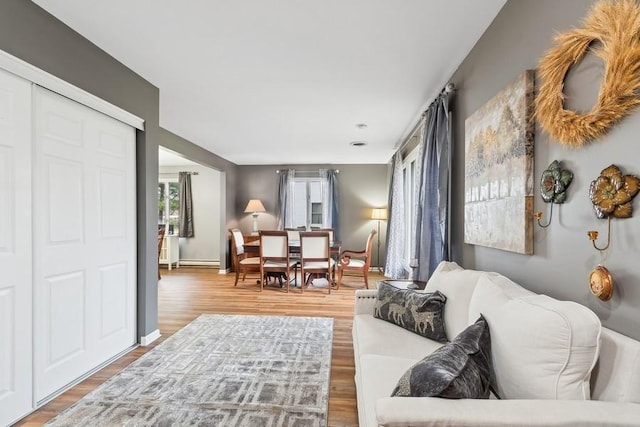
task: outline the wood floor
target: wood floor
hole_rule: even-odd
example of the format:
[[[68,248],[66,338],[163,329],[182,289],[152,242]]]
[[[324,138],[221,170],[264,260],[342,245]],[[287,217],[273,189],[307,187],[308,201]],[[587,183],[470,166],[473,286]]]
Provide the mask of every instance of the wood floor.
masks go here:
[[[216,269],[182,267],[171,271],[163,270],[158,292],[159,327],[162,337],[147,347],[139,347],[80,383],[19,422],[16,426],[39,426],[49,420],[168,337],[203,313],[323,316],[334,317],[334,335],[330,384],[328,426],[357,426],[357,417],[351,330],[355,289],[364,287],[362,277],[345,275],[340,291],[333,289],[329,296],[326,289],[312,289],[302,294],[294,289],[288,294],[276,286],[269,286],[261,293],[253,276],[233,287],[233,275],[220,275]],[[383,277],[373,272],[370,276],[370,285]]]

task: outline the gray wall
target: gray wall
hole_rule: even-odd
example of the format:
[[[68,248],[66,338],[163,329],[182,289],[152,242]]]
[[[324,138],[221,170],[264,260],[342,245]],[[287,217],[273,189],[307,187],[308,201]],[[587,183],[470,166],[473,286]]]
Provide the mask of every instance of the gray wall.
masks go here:
[[[191,166],[159,166],[159,177],[178,180],[179,171],[197,172],[197,175],[192,175],[191,180],[193,207],[194,237],[190,238],[179,238],[180,254],[180,262],[196,262],[218,263],[220,259],[221,248],[219,244],[221,229],[221,204],[220,183],[221,173],[211,168],[197,165]]]
[[[377,222],[370,219],[372,207],[386,207],[388,190],[387,164],[375,164],[371,165],[285,165],[273,166],[255,165],[238,167],[238,175],[236,208],[239,216],[239,228],[246,233],[252,232],[252,215],[243,213],[249,199],[260,199],[268,212],[259,215],[258,220],[260,229],[273,229],[276,225],[276,203],[279,176],[275,171],[279,169],[292,169],[308,171],[324,168],[339,169],[338,178],[339,220],[342,245],[343,249],[363,250],[370,230],[377,229]],[[380,262],[384,263],[385,254],[386,220],[381,225],[381,241]],[[376,246],[374,245],[372,266],[376,264]]]
[[[612,227],[612,245],[605,264],[615,277],[616,289],[610,302],[603,302],[592,296],[588,288],[588,274],[600,261],[600,256],[587,238],[587,230],[599,230],[602,236],[606,236],[606,220],[596,220],[588,195],[589,185],[605,167],[615,163],[626,173],[640,175],[639,153],[640,113],[638,109],[617,125],[604,138],[581,149],[569,149],[551,140],[540,129],[536,129],[535,152],[535,211],[543,211],[548,219],[548,207],[539,196],[538,185],[542,171],[556,158],[575,174],[567,202],[555,209],[551,226],[545,230],[535,225],[534,255],[528,256],[463,243],[464,145],[464,120],[524,70],[536,68],[538,60],[551,45],[554,34],[578,26],[593,2],[585,0],[510,0],[451,79],[458,88],[455,103],[455,140],[453,196],[453,236],[455,259],[468,268],[499,271],[530,289],[558,298],[577,301],[589,307],[597,313],[604,325],[639,339],[640,265],[637,260],[640,249],[640,197],[634,201],[635,215],[632,219],[614,220]],[[598,60],[588,59],[569,74],[565,90],[568,100],[568,107],[588,111],[595,102],[603,68]]]
[[[224,195],[234,201],[235,166],[160,128],[159,123],[159,94],[158,89],[30,1],[20,0],[1,0],[0,5],[0,49],[32,64],[145,120],[145,132],[137,132],[137,156],[138,272],[138,336],[145,336],[157,329],[157,202],[158,146],[160,142],[175,151],[187,153],[195,157],[200,156],[202,162],[225,172],[222,186],[228,185],[230,189]],[[228,203],[231,215],[235,218],[235,203]]]
[[[220,272],[226,271],[229,265],[228,228],[235,226],[237,224],[236,197],[237,173],[238,166],[162,128],[160,130],[160,145],[173,151],[180,153],[186,158],[207,167],[209,167],[221,172],[220,176],[219,189],[221,207],[220,216],[220,226],[218,246],[220,249]]]

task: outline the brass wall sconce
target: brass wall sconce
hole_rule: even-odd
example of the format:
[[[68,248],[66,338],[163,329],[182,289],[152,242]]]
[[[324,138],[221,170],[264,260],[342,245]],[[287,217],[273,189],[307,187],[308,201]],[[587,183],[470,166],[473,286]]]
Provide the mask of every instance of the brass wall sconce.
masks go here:
[[[598,240],[599,232],[595,230],[591,230],[587,232],[589,238],[592,243],[594,248],[599,251],[604,251],[608,249],[610,245],[611,239],[611,217],[608,217],[608,227],[607,242],[605,246],[603,247],[597,247],[596,242],[597,238]]]
[[[549,219],[545,225],[541,223],[543,213],[539,211],[534,213],[534,217],[540,227],[545,228],[551,224],[553,213],[553,204],[561,204],[565,202],[567,197],[566,191],[573,178],[573,173],[568,170],[562,169],[559,161],[554,160],[542,174],[540,184],[540,192],[543,202],[551,204]]]
[[[605,246],[601,247],[596,244],[599,235],[598,231],[591,230],[586,233],[594,248],[600,252],[602,262],[590,272],[589,285],[591,292],[601,300],[607,301],[613,296],[613,279],[610,273],[603,264],[604,252],[611,246],[611,218],[630,218],[632,214],[632,201],[640,189],[640,178],[632,175],[624,175],[616,165],[612,165],[602,170],[599,177],[590,184],[589,195],[597,218],[608,218],[607,237],[607,242]]]

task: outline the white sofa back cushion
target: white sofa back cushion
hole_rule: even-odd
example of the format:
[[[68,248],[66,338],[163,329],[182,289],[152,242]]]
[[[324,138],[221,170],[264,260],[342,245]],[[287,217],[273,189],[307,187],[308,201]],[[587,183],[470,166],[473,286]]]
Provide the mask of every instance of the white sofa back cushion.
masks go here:
[[[536,399],[585,400],[590,399],[590,373],[598,358],[601,329],[600,321],[592,311],[581,305],[573,302],[559,301],[544,295],[534,295],[505,278],[483,275],[478,281],[469,305],[469,322],[483,313],[490,327],[496,393],[503,399]]]
[[[478,319],[469,322],[469,303],[477,282],[481,275],[493,273],[464,269],[454,262],[449,262],[443,261],[438,266],[430,278],[425,288],[424,292],[432,292],[439,291],[446,296],[448,302],[445,306],[444,311],[444,319],[446,334],[449,341],[451,341],[461,332]]]

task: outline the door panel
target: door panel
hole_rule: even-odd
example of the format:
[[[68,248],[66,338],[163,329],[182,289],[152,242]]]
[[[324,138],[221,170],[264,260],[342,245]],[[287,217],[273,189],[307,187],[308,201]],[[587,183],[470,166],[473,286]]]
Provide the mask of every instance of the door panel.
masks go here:
[[[0,70],[0,296],[0,425],[10,424],[32,409],[32,318],[31,255],[32,251],[31,212],[31,83]]]
[[[136,264],[135,201],[135,131],[131,127],[42,88],[37,88],[35,93],[34,182],[34,210],[45,214],[34,219],[34,278],[36,335],[35,340],[35,397],[40,401],[135,343]]]

